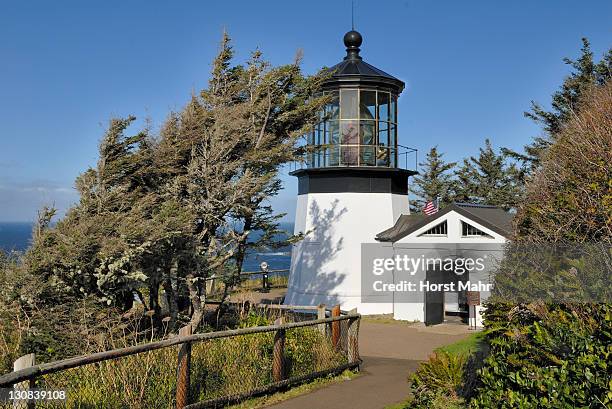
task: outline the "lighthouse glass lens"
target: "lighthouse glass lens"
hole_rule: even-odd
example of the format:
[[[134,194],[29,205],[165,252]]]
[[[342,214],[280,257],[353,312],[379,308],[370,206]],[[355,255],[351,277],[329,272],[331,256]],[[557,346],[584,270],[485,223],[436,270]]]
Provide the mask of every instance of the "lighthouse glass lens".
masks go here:
[[[358,166],[358,146],[342,146],[341,151],[342,165],[347,166]]]
[[[341,110],[340,114],[342,119],[358,119],[358,114],[357,110],[358,106],[357,104],[358,98],[358,90],[341,90],[340,97],[340,102]]]
[[[361,120],[360,123],[360,145],[370,145],[374,144],[375,128],[375,121],[365,121]]]
[[[372,120],[376,119],[376,91],[360,90],[360,120]]]
[[[308,164],[313,167],[352,166],[376,166],[383,167],[396,166],[397,158],[397,96],[388,91],[371,89],[342,89],[324,92],[332,97],[330,101],[325,107],[324,113],[312,133],[308,135],[307,143],[311,145],[308,154]]]
[[[354,120],[352,121],[343,120],[341,123],[341,129],[342,145],[357,145],[359,141],[359,136],[358,121]]]
[[[375,156],[375,147],[373,146],[361,146],[360,149],[360,166],[374,166],[376,161]]]

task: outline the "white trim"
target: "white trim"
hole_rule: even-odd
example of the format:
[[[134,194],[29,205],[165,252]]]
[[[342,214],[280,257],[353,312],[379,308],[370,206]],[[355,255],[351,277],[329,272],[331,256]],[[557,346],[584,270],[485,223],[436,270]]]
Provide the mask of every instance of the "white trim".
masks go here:
[[[471,219],[462,215],[454,210],[452,210],[439,218],[433,220],[427,224],[395,242],[399,244],[402,243],[429,243],[433,244],[440,243],[504,243],[508,240],[503,236],[499,234]],[[463,236],[462,231],[461,220],[482,231],[490,236]],[[447,235],[424,235],[425,232],[445,221],[447,222]]]

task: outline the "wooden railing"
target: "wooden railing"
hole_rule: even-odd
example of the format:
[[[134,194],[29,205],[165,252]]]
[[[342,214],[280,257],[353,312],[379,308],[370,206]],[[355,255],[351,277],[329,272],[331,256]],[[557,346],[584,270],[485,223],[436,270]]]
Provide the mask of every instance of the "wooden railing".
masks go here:
[[[295,322],[285,322],[282,317],[276,320],[274,325],[251,327],[215,332],[192,334],[190,326],[182,327],[178,336],[160,341],[70,358],[53,362],[35,365],[0,376],[0,388],[21,387],[30,388],[37,384],[37,380],[46,375],[84,366],[118,359],[142,353],[176,346],[180,346],[177,359],[176,382],[176,408],[194,408],[217,407],[217,405],[240,401],[250,397],[274,391],[320,377],[339,373],[347,369],[359,369],[360,362],[358,337],[360,316],[356,311],[341,311],[339,305],[329,309],[325,305],[315,306],[293,306],[260,304],[255,307],[284,311],[309,312],[317,315],[317,319]],[[200,342],[224,338],[274,332],[272,371],[272,383],[240,393],[199,402],[191,402],[192,396],[190,392],[191,378],[191,350],[193,345]],[[307,374],[291,377],[285,366],[285,337],[288,330],[306,327],[316,327],[332,345],[333,348],[346,354],[346,364]]]

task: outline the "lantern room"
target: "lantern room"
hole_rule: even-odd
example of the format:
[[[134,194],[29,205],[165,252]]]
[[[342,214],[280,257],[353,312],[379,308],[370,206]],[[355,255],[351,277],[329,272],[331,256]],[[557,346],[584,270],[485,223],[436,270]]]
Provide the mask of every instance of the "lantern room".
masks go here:
[[[350,167],[371,167],[394,168],[398,167],[397,116],[397,99],[404,87],[404,82],[365,62],[360,55],[360,47],[362,43],[362,37],[357,31],[350,31],[343,37],[347,53],[343,61],[328,69],[330,76],[323,86],[323,93],[331,95],[331,100],[321,115],[321,120],[307,137],[307,148],[308,156],[306,162],[307,168]]]

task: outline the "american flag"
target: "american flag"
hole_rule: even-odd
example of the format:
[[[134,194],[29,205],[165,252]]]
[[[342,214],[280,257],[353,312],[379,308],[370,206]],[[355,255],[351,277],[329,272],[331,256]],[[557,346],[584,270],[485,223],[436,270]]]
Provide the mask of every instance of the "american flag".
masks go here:
[[[437,199],[434,203],[434,201],[428,201],[425,205],[423,209],[423,212],[427,215],[431,215],[435,214],[438,210],[439,205],[438,207]]]

